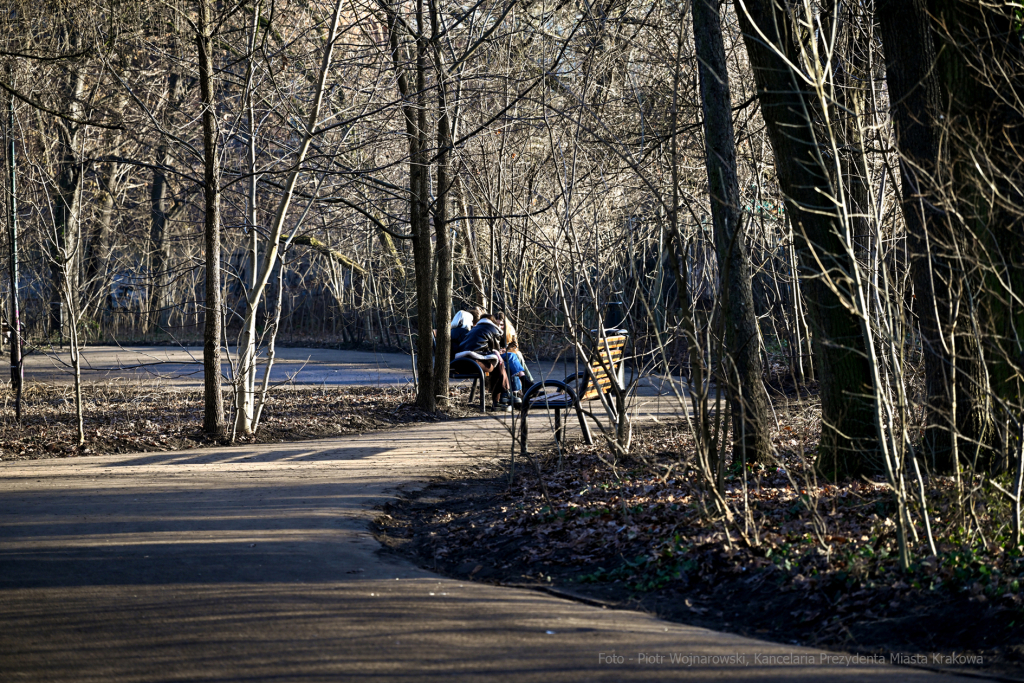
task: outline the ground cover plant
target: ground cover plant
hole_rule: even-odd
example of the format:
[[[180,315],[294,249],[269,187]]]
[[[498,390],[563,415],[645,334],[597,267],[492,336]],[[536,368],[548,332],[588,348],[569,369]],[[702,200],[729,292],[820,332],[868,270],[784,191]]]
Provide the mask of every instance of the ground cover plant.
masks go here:
[[[638,427],[632,456],[614,461],[607,446],[575,444],[560,453],[553,447],[533,455],[539,470],[522,466],[510,485],[507,464],[484,472],[450,472],[428,489],[386,507],[377,522],[378,537],[392,549],[414,557],[423,566],[452,576],[509,585],[528,585],[621,606],[645,609],[666,618],[765,639],[864,653],[878,653],[893,661],[955,668],[967,666],[1013,675],[1024,674],[1024,555],[1010,544],[1011,531],[1004,522],[1009,500],[985,479],[935,476],[927,478],[925,492],[937,553],[919,552],[907,571],[900,567],[892,492],[882,477],[863,477],[831,482],[818,477],[807,445],[817,438],[813,406],[802,405],[781,414],[774,465],[728,466],[723,494],[733,514],[731,519],[715,510],[695,468],[692,438],[684,424]]]
[[[0,420],[0,460],[5,460],[186,449],[228,443],[231,439],[211,440],[202,432],[203,396],[201,389],[188,390],[137,382],[112,382],[89,385],[84,393],[85,446],[77,447],[77,428],[73,388],[30,384],[23,396],[24,417],[20,425],[12,416],[10,387],[0,388],[0,405],[4,406]],[[235,443],[269,443],[346,435],[397,427],[408,423],[442,420],[469,414],[460,390],[454,390],[457,399],[443,412],[427,413],[413,406],[414,393],[402,387],[321,387],[317,388],[279,388],[269,395],[261,429],[253,436],[236,436]]]

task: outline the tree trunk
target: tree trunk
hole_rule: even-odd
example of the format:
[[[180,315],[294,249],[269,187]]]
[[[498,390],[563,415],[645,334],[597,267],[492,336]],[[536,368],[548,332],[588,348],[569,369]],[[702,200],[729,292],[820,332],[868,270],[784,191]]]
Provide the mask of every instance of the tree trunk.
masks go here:
[[[203,135],[205,220],[204,224],[205,270],[204,385],[204,412],[203,431],[211,437],[220,438],[224,435],[223,397],[221,393],[221,371],[222,299],[220,269],[221,235],[218,134],[215,95],[213,57],[212,22],[210,0],[198,0],[198,32],[196,37],[198,52]]]
[[[428,171],[429,155],[427,148],[426,55],[426,40],[422,36],[424,29],[423,0],[417,0],[418,29],[421,37],[416,39],[416,94],[415,121],[410,139],[410,215],[417,296],[418,356],[418,388],[417,405],[428,412],[436,411],[436,401],[433,365],[434,361],[433,324],[433,296],[435,281],[433,277],[433,254],[431,239],[429,210],[430,192]]]
[[[10,368],[11,384],[15,402],[15,419],[20,425],[22,418],[22,402],[23,374],[19,266],[19,240],[17,194],[17,171],[15,137],[15,105],[13,92],[8,98],[8,121],[6,130],[7,142],[8,199],[7,206],[8,211],[9,269],[11,299],[9,311],[10,315],[11,341]],[[8,79],[13,83],[12,75],[13,67],[8,66]]]
[[[249,176],[245,214],[245,228],[248,235],[248,259],[249,282],[244,284],[246,295],[246,311],[237,351],[238,360],[235,393],[236,418],[234,435],[240,433],[248,435],[254,431],[256,378],[256,319],[262,292],[256,294],[259,278],[257,197],[259,180],[257,172],[255,93],[254,84],[256,42],[259,28],[261,4],[257,1],[253,8],[252,24],[247,48],[245,98],[248,134],[247,149],[247,172]],[[281,238],[279,234],[275,242]]]
[[[999,31],[979,30],[987,12],[972,4],[918,0],[890,0],[879,4],[877,12],[884,47],[896,138],[901,154],[902,207],[907,226],[926,366],[927,418],[924,447],[935,471],[952,472],[958,461],[984,465],[995,437],[992,392],[1015,402],[1020,394],[1013,371],[1005,371],[1020,356],[1021,308],[1004,305],[1022,296],[1020,239],[1011,226],[1020,219],[1021,184],[1008,170],[1019,166],[1018,154],[1002,155],[999,151],[1005,141],[1021,134],[1021,112],[1006,109],[983,75],[986,66],[1020,64],[1020,40],[1010,40],[1010,52],[1016,48],[1016,57],[1000,53],[997,59],[990,52],[998,51]],[[1016,206],[1017,216],[990,204],[990,181],[1004,185],[997,191],[1006,206]],[[1001,277],[988,277],[1006,267]]]
[[[438,11],[437,0],[429,0],[429,5],[435,64],[438,108],[437,135],[438,151],[436,165],[436,195],[433,207],[433,215],[437,262],[436,341],[434,352],[433,394],[439,405],[447,403],[450,361],[450,328],[448,324],[452,306],[453,262],[452,247],[448,225],[449,192],[452,184],[451,173],[452,117],[448,96],[448,86],[443,59],[443,48],[436,43],[441,33]]]
[[[235,428],[237,433],[251,434],[254,412],[256,339],[256,313],[278,257],[279,242],[284,232],[285,224],[307,154],[316,133],[332,59],[333,47],[337,36],[343,3],[339,0],[336,4],[321,63],[314,99],[306,120],[301,142],[295,154],[293,169],[289,175],[275,215],[275,219],[266,242],[263,258],[253,283],[246,296],[246,311],[238,346],[239,350],[238,371],[242,379],[236,390],[236,417]],[[256,245],[253,241],[251,257],[255,259]],[[251,201],[255,201],[255,191],[252,187]],[[255,236],[255,224],[251,229]]]
[[[995,433],[996,425],[1020,418],[1022,389],[1020,367],[1024,352],[1024,243],[1021,237],[1024,218],[1024,169],[1021,164],[1021,151],[1024,147],[1024,112],[1020,106],[1020,93],[1024,91],[1024,44],[1019,5],[1011,3],[981,3],[965,0],[931,0],[927,5],[937,53],[936,69],[942,94],[942,133],[945,174],[939,181],[948,193],[942,205],[953,224],[957,249],[954,296],[959,292],[968,323],[957,321],[955,345],[956,450],[965,461],[989,470],[1000,452],[1008,450]]]
[[[49,237],[51,278],[49,332],[51,337],[62,337],[64,323],[64,312],[63,299],[65,271],[62,255],[69,253],[69,236],[73,235],[79,221],[81,184],[82,180],[80,153],[79,124],[59,119],[55,121],[58,143],[58,170],[56,199],[53,209],[53,227]],[[75,118],[81,118],[83,109],[81,102],[84,86],[83,70],[72,67],[64,96],[68,113]],[[78,46],[77,36],[70,36],[69,45]]]
[[[113,219],[114,208],[115,179],[118,165],[112,162],[103,163],[100,179],[100,192],[98,198],[98,215],[88,240],[85,256],[85,280],[84,287],[87,294],[87,299],[83,307],[91,311],[93,306],[101,308],[104,304],[104,295],[107,290],[107,265],[110,255],[110,231]]]
[[[432,312],[434,287],[429,208],[429,180],[427,172],[429,157],[427,149],[426,54],[427,48],[423,0],[416,0],[417,34],[415,41],[415,91],[411,87],[404,62],[408,57],[408,51],[401,47],[399,39],[399,22],[396,9],[386,7],[389,40],[398,88],[403,101],[402,110],[405,122],[409,153],[409,220],[412,245],[417,305],[417,341],[416,346],[417,406],[432,412],[436,409],[434,374],[434,352]]]
[[[156,167],[154,168],[150,191],[150,273],[152,284],[148,305],[149,316],[147,326],[150,331],[166,325],[168,304],[167,297],[169,259],[168,220],[168,193],[169,187],[164,169],[168,164],[170,157],[169,150],[165,144],[158,149]]]
[[[694,37],[699,66],[701,96],[703,107],[707,170],[715,239],[724,295],[722,305],[726,331],[726,347],[734,367],[726,369],[725,383],[731,393],[734,457],[742,456],[744,462],[768,462],[771,458],[771,444],[768,426],[769,400],[762,379],[758,331],[754,308],[750,262],[743,236],[735,155],[735,143],[725,50],[721,29],[720,0],[695,0],[693,6]]]
[[[842,304],[855,300],[849,286],[854,266],[842,240],[840,215],[832,198],[838,196],[820,154],[812,113],[820,110],[820,103],[794,69],[801,61],[788,11],[771,0],[734,1],[755,78],[762,111],[772,145],[779,183],[786,196],[786,207],[793,224],[800,267],[807,279],[804,289],[816,360],[822,413],[822,427],[818,465],[830,477],[880,471],[875,410],[869,361],[860,319]]]
[[[953,408],[953,340],[944,336],[951,328],[953,309],[951,294],[955,281],[950,255],[954,252],[953,235],[941,209],[936,186],[940,145],[937,116],[942,112],[940,87],[935,69],[936,56],[925,0],[886,0],[875,5],[885,54],[887,78],[896,142],[899,149],[902,187],[901,207],[906,225],[916,297],[916,312],[920,327],[925,365],[927,426],[924,441],[925,452],[934,470],[945,472],[953,468],[953,435],[957,429],[951,423]]]

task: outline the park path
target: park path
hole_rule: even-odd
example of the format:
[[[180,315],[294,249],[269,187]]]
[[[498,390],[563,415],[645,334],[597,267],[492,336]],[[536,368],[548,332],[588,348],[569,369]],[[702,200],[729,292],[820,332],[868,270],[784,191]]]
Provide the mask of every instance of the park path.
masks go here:
[[[485,417],[313,442],[54,460],[5,462],[0,470],[0,678],[6,681],[340,681],[658,681],[662,680],[859,681],[942,680],[946,677],[903,668],[829,662],[824,653],[664,622],[637,612],[601,609],[537,592],[445,579],[380,551],[368,528],[376,507],[441,470],[457,475],[492,460],[509,445],[506,421]]]
[[[297,347],[278,348],[270,379],[275,386],[284,384],[296,388],[336,386],[413,387],[412,358],[406,354],[361,350]],[[138,346],[126,347],[99,345],[82,348],[82,377],[85,384],[129,382],[166,388],[199,389],[203,382],[202,348],[196,347],[166,346]],[[27,384],[64,385],[74,382],[69,353],[66,348],[38,348],[25,357],[24,371]],[[562,379],[581,370],[568,356],[556,360],[530,361],[530,367],[536,379]],[[685,390],[685,384],[681,379],[650,375],[641,379],[639,391],[649,396],[662,395],[666,397]],[[221,367],[224,377],[232,375],[228,353]],[[259,365],[258,375],[261,379],[264,365]]]
[[[274,383],[288,382],[302,386],[347,385],[352,386],[411,385],[411,357],[404,354],[356,350],[295,347],[282,347],[277,349],[271,378]],[[132,381],[157,383],[163,386],[200,388],[203,381],[203,348],[192,346],[141,346],[123,347],[107,345],[96,345],[82,348],[82,374],[84,382]],[[67,347],[51,348],[37,349],[25,356],[24,369],[27,383],[66,384],[73,381],[70,357]],[[231,370],[227,353],[221,367],[226,377]]]

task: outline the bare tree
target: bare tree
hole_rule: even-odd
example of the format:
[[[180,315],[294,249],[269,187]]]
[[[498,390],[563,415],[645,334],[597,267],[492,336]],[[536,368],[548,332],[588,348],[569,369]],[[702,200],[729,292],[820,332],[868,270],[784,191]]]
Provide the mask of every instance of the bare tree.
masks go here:
[[[735,4],[758,91],[758,96],[773,148],[776,170],[794,231],[812,331],[822,409],[822,430],[819,465],[833,477],[879,470],[876,417],[871,380],[872,374],[860,318],[843,304],[854,299],[850,277],[855,265],[843,244],[844,227],[836,201],[838,195],[831,166],[823,157],[815,119],[823,104],[800,73],[802,31],[807,30],[787,0],[736,0]]]
[[[737,177],[731,101],[724,44],[722,36],[719,3],[713,0],[695,0],[693,4],[694,37],[700,66],[700,80],[703,108],[708,182],[723,296],[722,309],[725,328],[725,342],[730,362],[724,378],[731,393],[734,454],[738,451],[743,462],[768,462],[771,458],[770,428],[768,423],[769,401],[763,384],[759,339],[754,309],[750,263],[744,238]]]

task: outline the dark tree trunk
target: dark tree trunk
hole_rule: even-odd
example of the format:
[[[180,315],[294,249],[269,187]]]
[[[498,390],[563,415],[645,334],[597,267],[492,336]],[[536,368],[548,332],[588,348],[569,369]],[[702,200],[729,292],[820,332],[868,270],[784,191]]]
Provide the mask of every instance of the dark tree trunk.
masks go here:
[[[788,11],[771,0],[746,2],[734,1],[755,78],[762,111],[773,149],[779,183],[786,196],[786,207],[794,228],[799,264],[807,279],[804,288],[818,377],[822,412],[822,428],[818,465],[829,477],[879,471],[876,412],[871,383],[871,373],[861,319],[844,307],[841,299],[853,300],[848,281],[854,265],[844,248],[839,213],[830,197],[838,196],[821,158],[812,113],[821,109],[815,97],[791,67],[801,61]]]
[[[1002,97],[987,86],[985,67],[1020,65],[1020,41],[1010,41],[1010,55],[999,50],[998,30],[982,29],[987,13],[974,3],[889,0],[878,5],[877,13],[885,52],[889,91],[897,143],[901,152],[902,207],[907,227],[925,358],[928,424],[924,444],[931,466],[942,473],[954,469],[958,453],[962,462],[985,465],[994,437],[992,392],[1016,400],[1020,393],[1013,372],[1004,371],[1020,353],[1019,342],[1000,348],[1000,335],[1014,329],[1002,339],[1017,339],[1022,331],[1019,306],[1015,314],[1005,285],[1021,295],[1020,180],[1002,171],[1019,166],[1019,154],[1001,155],[1004,142],[1022,134],[1021,113],[1001,105]],[[1008,201],[1003,208],[989,204],[989,179],[1004,185],[1000,194]],[[987,177],[978,177],[979,159]],[[988,278],[1003,269],[1002,277]],[[1005,73],[1021,72],[1010,67]]]
[[[912,272],[916,294],[916,311],[921,333],[926,375],[927,425],[924,447],[933,469],[946,472],[953,468],[952,435],[956,429],[950,422],[953,408],[952,381],[953,366],[952,339],[944,339],[944,333],[952,328],[952,290],[956,283],[951,256],[954,250],[953,235],[937,194],[939,144],[938,115],[942,112],[940,87],[935,69],[936,53],[924,0],[884,0],[875,6],[885,53],[886,70],[896,141],[899,149],[902,187],[901,206],[906,225]]]
[[[168,148],[165,144],[159,148],[150,190],[150,276],[152,284],[148,305],[148,330],[160,329],[166,323],[168,270],[169,260],[169,241],[167,237],[169,215],[168,198],[169,188],[165,169],[170,157]]]
[[[221,317],[222,301],[220,279],[221,226],[218,147],[218,132],[216,116],[213,58],[212,24],[210,0],[199,0],[197,45],[199,58],[200,96],[203,109],[204,187],[205,211],[204,235],[206,276],[205,284],[204,373],[204,432],[219,439],[224,433],[223,397],[221,393]]]
[[[723,300],[722,305],[726,331],[726,347],[734,367],[726,369],[725,381],[731,392],[734,457],[742,456],[745,462],[768,462],[771,458],[771,444],[768,426],[769,400],[762,379],[757,323],[755,317],[749,256],[743,239],[735,154],[735,143],[725,51],[721,28],[720,0],[695,0],[693,7],[694,37],[699,64],[700,84],[703,107],[707,170],[716,248],[722,281]]]
[[[433,412],[436,408],[434,373],[433,306],[434,281],[429,209],[430,192],[426,89],[427,43],[424,34],[426,27],[424,12],[424,0],[417,0],[416,12],[419,35],[416,39],[415,70],[416,78],[416,105],[410,145],[410,218],[413,238],[413,250],[417,296],[418,358],[418,388],[417,405],[427,411]]]
[[[7,175],[8,183],[7,189],[8,255],[9,282],[11,296],[9,314],[11,333],[10,366],[11,386],[14,397],[16,421],[20,424],[22,420],[22,397],[23,379],[21,306],[20,302],[19,243],[17,173],[17,164],[15,138],[15,102],[13,93],[8,96],[8,114],[6,130]],[[7,74],[12,83],[13,68],[9,63]]]
[[[437,0],[430,0],[430,14],[436,72],[438,95],[437,143],[438,147],[436,166],[437,187],[433,210],[434,229],[437,254],[437,299],[436,303],[437,333],[434,355],[433,395],[440,405],[445,405],[448,396],[450,345],[450,329],[448,322],[452,305],[453,258],[448,222],[449,193],[452,185],[451,172],[452,119],[443,62],[443,48],[436,42],[441,30],[438,14]]]
[[[940,179],[949,192],[942,204],[953,224],[960,256],[954,276],[965,308],[972,316],[969,327],[958,320],[955,339],[957,449],[963,459],[988,470],[1000,448],[995,425],[1020,418],[1021,361],[1024,356],[1024,308],[1019,303],[1024,295],[1024,168],[1020,162],[1024,145],[1024,109],[1020,105],[1020,93],[1024,91],[1024,43],[1019,6],[1009,3],[981,3],[965,0],[930,0],[927,9],[936,43],[937,65],[945,118],[942,129],[946,175]]]
[[[436,408],[434,372],[433,297],[435,282],[433,275],[433,250],[431,246],[428,167],[429,161],[427,126],[426,77],[427,41],[423,34],[425,30],[424,0],[417,0],[416,9],[418,35],[415,40],[415,91],[411,86],[407,74],[408,51],[402,48],[399,38],[399,21],[394,8],[386,8],[390,44],[398,88],[403,101],[402,109],[405,122],[409,153],[409,220],[412,245],[417,306],[417,320],[416,367],[418,383],[417,405],[425,410],[433,412]]]
[[[115,177],[117,172],[117,165],[112,162],[106,162],[103,166],[99,179],[100,191],[98,196],[97,219],[91,229],[85,251],[85,280],[84,287],[87,294],[87,307],[104,305],[104,295],[108,285],[106,266],[110,256],[110,233],[114,212]]]

